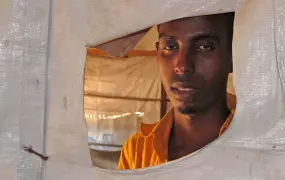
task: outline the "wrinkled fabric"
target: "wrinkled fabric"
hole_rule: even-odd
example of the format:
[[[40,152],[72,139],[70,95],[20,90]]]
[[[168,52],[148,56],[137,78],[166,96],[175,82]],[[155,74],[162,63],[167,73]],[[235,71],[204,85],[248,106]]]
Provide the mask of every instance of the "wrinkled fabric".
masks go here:
[[[265,1],[255,0],[161,0],[154,1],[150,0],[98,1],[90,0],[74,1],[64,0],[58,1],[38,0],[34,1],[10,0],[11,6],[2,10],[8,0],[1,1],[0,32],[1,74],[0,78],[1,116],[1,155],[1,179],[28,179],[61,180],[66,179],[73,180],[82,179],[86,180],[103,179],[129,180],[148,179],[180,179],[204,180],[208,179],[217,180],[240,179],[272,179],[281,180],[285,178],[284,167],[285,158],[284,151],[285,123],[284,64],[284,11],[285,7],[284,0],[269,0]],[[226,12],[236,10],[233,57],[234,65],[234,81],[237,97],[237,110],[230,128],[217,140],[193,156],[153,168],[140,170],[123,172],[105,171],[91,166],[87,142],[87,133],[83,110],[83,80],[86,51],[86,46],[101,44],[173,19],[184,17]],[[24,143],[51,157],[42,168],[38,157],[21,151],[20,147]],[[48,12],[51,12],[49,34],[47,39],[47,26]]]

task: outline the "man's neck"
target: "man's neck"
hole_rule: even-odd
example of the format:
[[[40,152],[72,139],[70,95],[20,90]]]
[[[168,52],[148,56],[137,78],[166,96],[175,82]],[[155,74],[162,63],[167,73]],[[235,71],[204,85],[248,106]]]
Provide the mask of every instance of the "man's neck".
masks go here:
[[[174,109],[174,121],[171,134],[169,140],[169,156],[170,160],[179,158],[191,153],[203,147],[218,137],[221,128],[230,113],[230,112],[227,108],[226,101],[222,100],[210,108],[206,111],[198,115],[193,116],[189,116],[181,113],[176,109]]]

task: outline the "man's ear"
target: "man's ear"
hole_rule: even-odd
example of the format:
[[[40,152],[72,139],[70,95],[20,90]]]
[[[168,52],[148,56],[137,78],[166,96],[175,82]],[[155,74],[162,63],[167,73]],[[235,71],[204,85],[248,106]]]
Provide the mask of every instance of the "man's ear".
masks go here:
[[[155,45],[157,51],[159,47],[159,42],[156,42]]]

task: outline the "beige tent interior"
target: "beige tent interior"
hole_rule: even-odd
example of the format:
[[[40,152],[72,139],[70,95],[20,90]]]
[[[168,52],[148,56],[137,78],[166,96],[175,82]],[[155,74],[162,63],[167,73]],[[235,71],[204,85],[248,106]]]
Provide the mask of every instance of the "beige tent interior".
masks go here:
[[[157,68],[155,44],[158,38],[157,29],[155,25],[154,27],[143,31],[96,47],[88,49],[85,70],[85,91],[84,102],[85,118],[87,122],[88,130],[89,144],[93,165],[98,167],[110,169],[115,169],[117,165],[120,154],[121,147],[127,139],[139,129],[140,123],[154,123],[160,120],[165,113],[172,107],[162,87]],[[232,109],[235,105],[235,94],[232,82],[232,77],[230,74],[228,86],[228,104]],[[119,42],[121,49],[116,46]]]

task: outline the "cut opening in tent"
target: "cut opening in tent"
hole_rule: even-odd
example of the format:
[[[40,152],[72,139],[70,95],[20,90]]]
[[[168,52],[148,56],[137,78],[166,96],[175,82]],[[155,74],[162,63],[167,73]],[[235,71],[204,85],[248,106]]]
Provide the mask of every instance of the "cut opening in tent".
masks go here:
[[[109,169],[116,169],[118,164],[121,149],[128,138],[139,130],[141,123],[153,124],[160,120],[172,107],[172,105],[163,88],[159,75],[156,57],[156,49],[155,44],[158,39],[157,27],[155,26],[150,29],[142,31],[87,50],[87,54],[85,70],[84,99],[84,105],[85,117],[88,129],[88,139],[91,157],[94,166]],[[228,81],[228,104],[231,108],[235,108],[235,95],[232,83],[232,75],[230,75]]]

